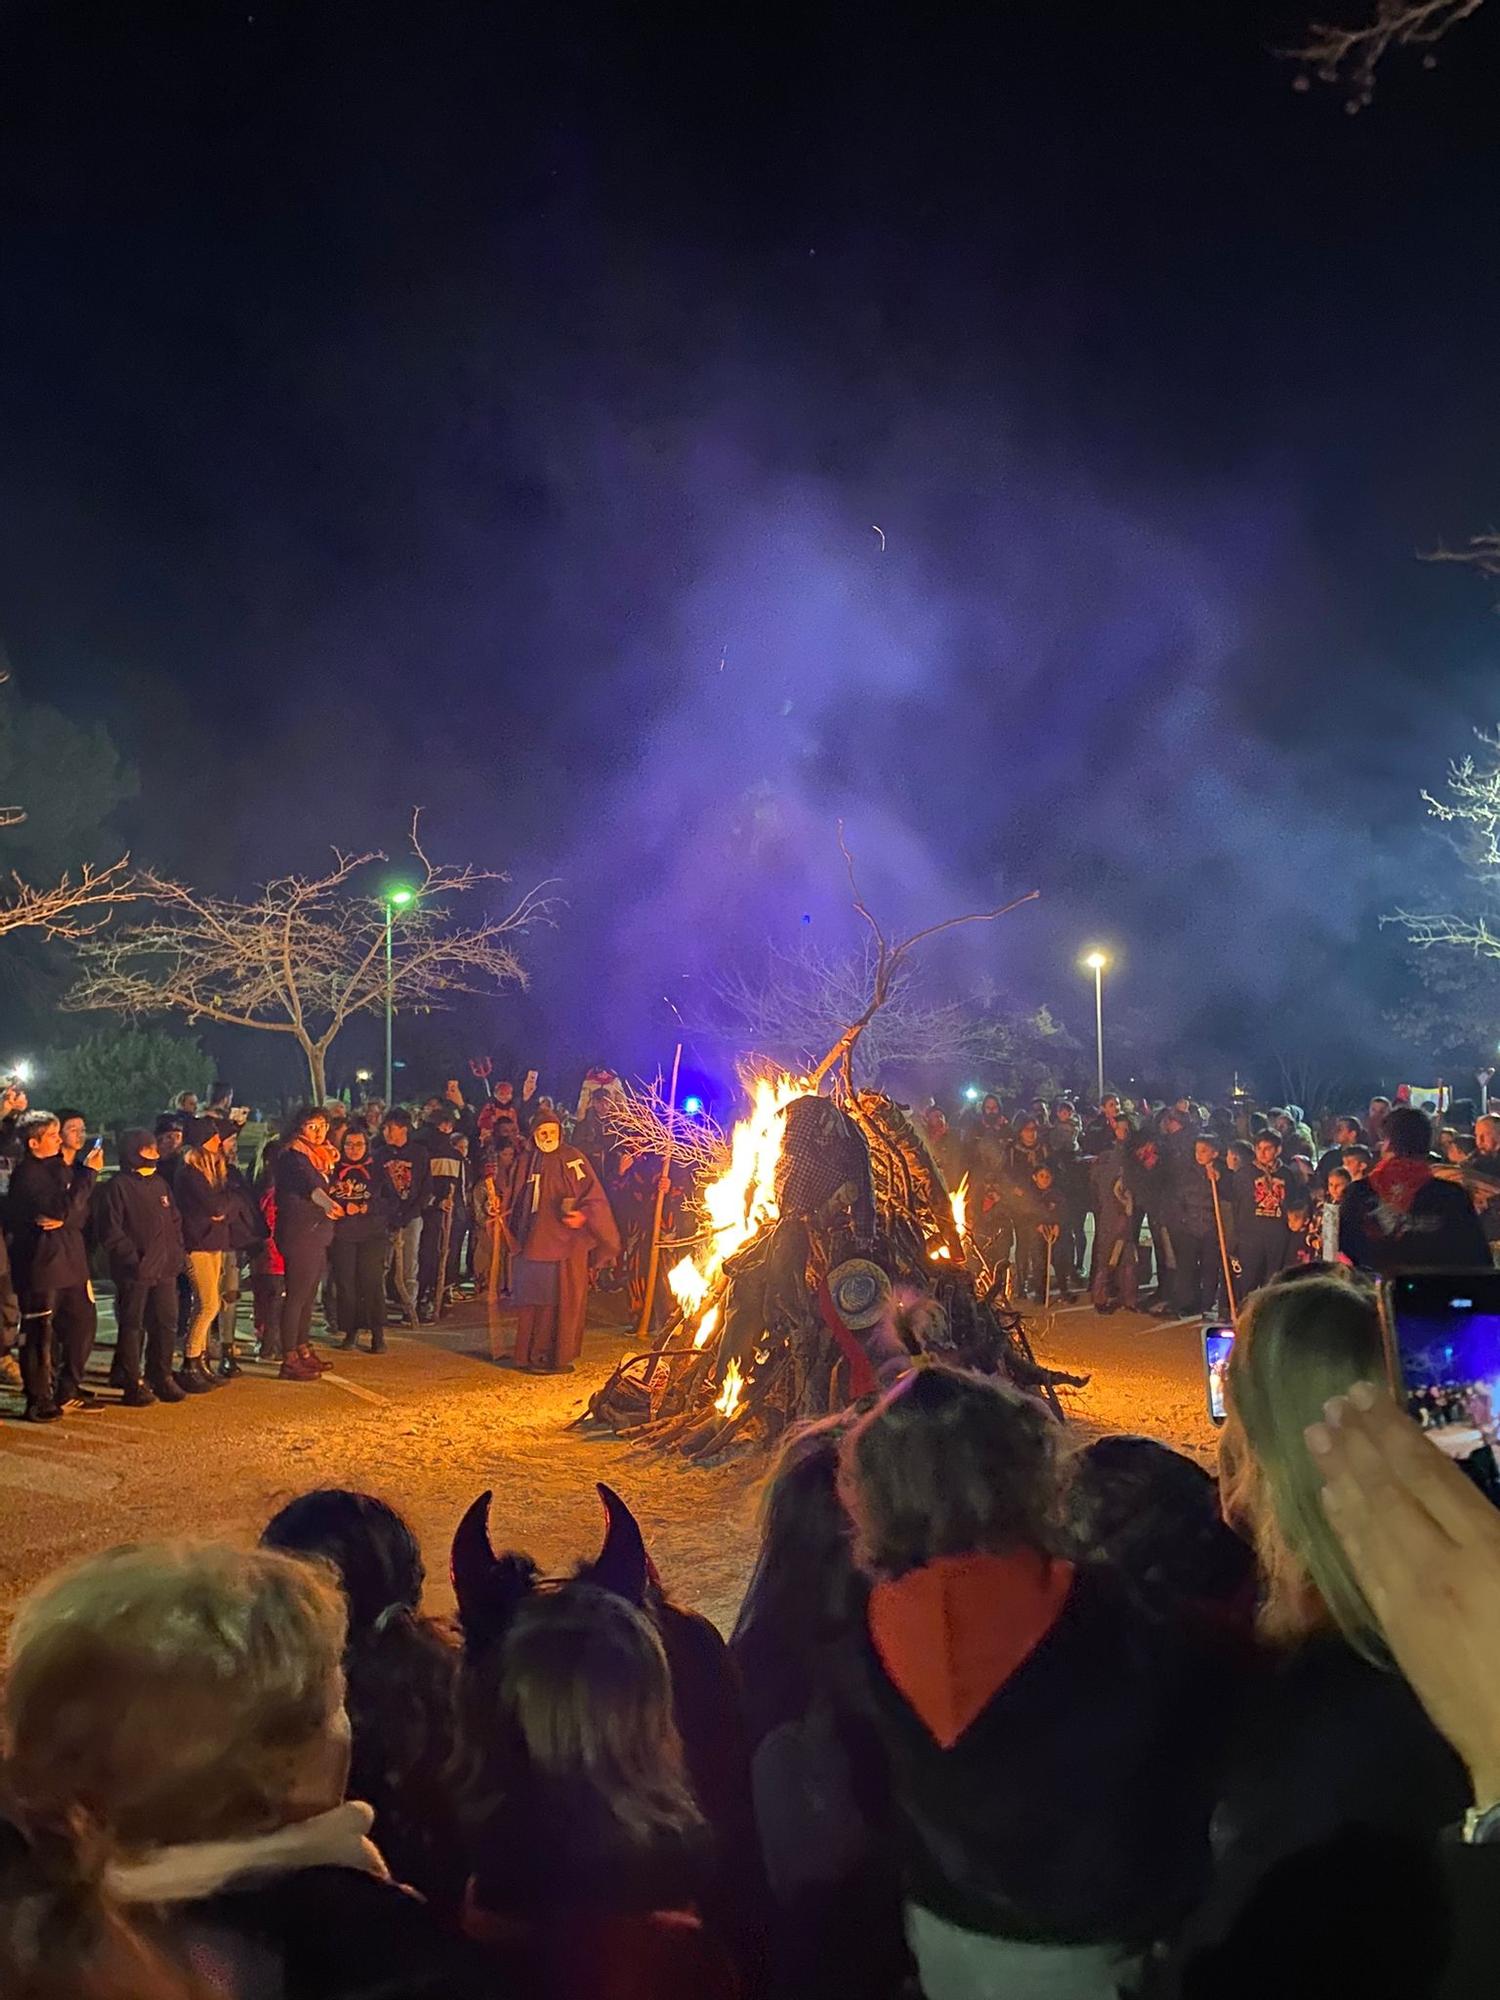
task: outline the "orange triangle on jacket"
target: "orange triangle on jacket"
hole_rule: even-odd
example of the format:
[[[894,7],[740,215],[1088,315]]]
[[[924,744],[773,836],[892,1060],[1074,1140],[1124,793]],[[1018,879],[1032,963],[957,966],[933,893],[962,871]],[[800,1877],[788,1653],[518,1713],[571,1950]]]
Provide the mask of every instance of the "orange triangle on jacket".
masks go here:
[[[1006,1555],[977,1554],[939,1558],[896,1579],[877,1583],[869,1601],[869,1631],[886,1675],[941,1747],[951,1749],[1056,1624],[1071,1590],[1075,1567],[1029,1549]]]

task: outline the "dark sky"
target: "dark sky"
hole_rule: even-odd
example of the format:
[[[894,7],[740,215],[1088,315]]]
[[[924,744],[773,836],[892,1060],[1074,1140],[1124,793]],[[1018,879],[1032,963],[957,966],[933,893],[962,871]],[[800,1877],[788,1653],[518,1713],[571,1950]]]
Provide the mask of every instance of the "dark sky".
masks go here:
[[[914,923],[1037,885],[1045,898],[936,973],[1076,1007],[1079,947],[1102,937],[1121,953],[1116,1000],[1209,1067],[1329,1031],[1377,1051],[1396,947],[1375,922],[1432,864],[1417,791],[1493,715],[1498,626],[1482,584],[1412,557],[1500,515],[1499,9],[1460,31],[1433,72],[1396,63],[1358,118],[1324,88],[1300,95],[1271,49],[1295,37],[1299,9],[1161,4],[659,9],[260,0],[9,6],[0,51],[0,628],[24,693],[107,721],[144,780],[121,831],[158,863],[230,888],[339,846],[395,845],[414,801],[443,853],[566,878],[569,914],[539,946],[530,1033],[570,1052],[644,1061],[669,1037],[660,998],[774,939],[847,934],[833,826],[842,813],[883,908]]]

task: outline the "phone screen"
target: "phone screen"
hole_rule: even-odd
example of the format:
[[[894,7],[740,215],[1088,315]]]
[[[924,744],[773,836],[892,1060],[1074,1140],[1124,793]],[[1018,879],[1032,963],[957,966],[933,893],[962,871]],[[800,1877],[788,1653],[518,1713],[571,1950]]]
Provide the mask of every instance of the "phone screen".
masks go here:
[[[1500,1269],[1429,1273],[1389,1279],[1381,1288],[1382,1313],[1393,1391],[1436,1446],[1452,1458],[1490,1498],[1500,1504],[1500,1441],[1497,1437],[1497,1412],[1500,1408]]]
[[[1205,1327],[1203,1333],[1204,1364],[1209,1418],[1217,1425],[1222,1425],[1227,1419],[1227,1405],[1225,1395],[1225,1377],[1235,1337],[1235,1328],[1227,1323]]]

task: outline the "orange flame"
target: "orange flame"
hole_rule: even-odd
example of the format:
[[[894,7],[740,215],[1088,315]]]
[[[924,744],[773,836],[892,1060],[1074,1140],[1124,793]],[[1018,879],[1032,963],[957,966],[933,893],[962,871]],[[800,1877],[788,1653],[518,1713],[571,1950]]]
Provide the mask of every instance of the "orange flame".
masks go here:
[[[693,1347],[701,1350],[718,1326],[720,1315],[720,1307],[716,1304],[709,1307],[698,1326],[693,1336]]]
[[[722,1305],[709,1299],[721,1279],[725,1262],[778,1216],[773,1189],[787,1106],[811,1088],[804,1079],[782,1074],[757,1077],[750,1086],[751,1105],[748,1115],[734,1126],[729,1139],[729,1160],[723,1172],[702,1190],[701,1199],[708,1223],[706,1242],[668,1271],[668,1284],[687,1322],[701,1315],[691,1337],[694,1349],[703,1349],[720,1325]],[[743,1400],[745,1378],[737,1363],[730,1362],[715,1406],[722,1416],[733,1416]]]
[[[737,1362],[731,1359],[725,1372],[722,1387],[715,1404],[716,1411],[727,1419],[735,1414],[743,1399],[744,1379]]]
[[[960,1242],[966,1233],[966,1219],[969,1183],[969,1177],[967,1171],[950,1198],[951,1212]]]

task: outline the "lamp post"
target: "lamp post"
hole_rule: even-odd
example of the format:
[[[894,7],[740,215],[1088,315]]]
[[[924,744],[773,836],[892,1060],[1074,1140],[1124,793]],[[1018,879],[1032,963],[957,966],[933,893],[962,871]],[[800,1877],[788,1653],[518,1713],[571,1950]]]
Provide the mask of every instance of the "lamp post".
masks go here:
[[[390,1107],[393,1095],[393,1016],[394,1010],[393,947],[393,926],[394,910],[408,906],[413,901],[415,892],[405,887],[392,887],[384,894],[385,1006],[385,1040],[384,1085],[386,1108]]]
[[[1108,961],[1106,954],[1096,949],[1085,955],[1084,964],[1094,973],[1096,1009],[1097,1102],[1102,1103],[1105,1095],[1105,1076],[1102,1017],[1102,974]]]

